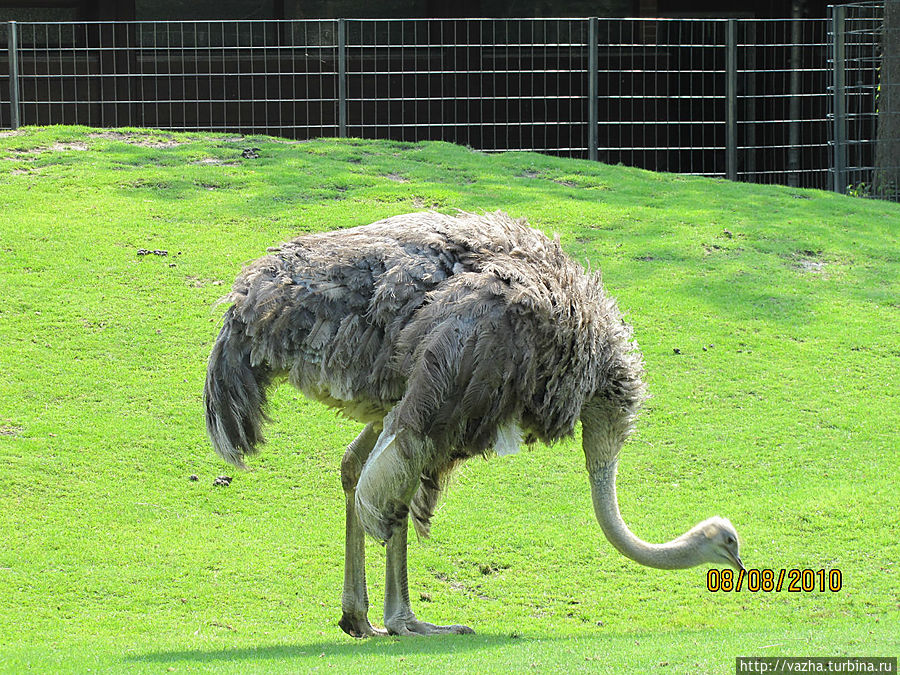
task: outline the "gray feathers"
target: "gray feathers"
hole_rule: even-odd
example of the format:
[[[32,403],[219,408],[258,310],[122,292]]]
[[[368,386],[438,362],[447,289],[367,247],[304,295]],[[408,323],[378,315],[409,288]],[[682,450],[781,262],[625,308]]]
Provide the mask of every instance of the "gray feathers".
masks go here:
[[[502,213],[445,215],[431,212],[400,215],[368,226],[298,237],[244,268],[227,299],[232,304],[210,359],[206,387],[207,425],[216,450],[228,461],[240,463],[261,439],[265,386],[279,373],[304,392],[363,422],[378,421],[395,408],[396,425],[430,441],[422,491],[413,502],[413,516],[419,509],[427,522],[443,475],[456,461],[491,450],[503,429],[520,428],[526,437],[550,442],[572,433],[585,401],[599,395],[633,416],[644,396],[641,359],[614,301],[604,294],[598,274],[590,275],[563,253],[559,243]],[[506,449],[510,431],[499,440]]]
[[[271,381],[271,371],[263,366],[255,366],[251,363],[249,346],[242,323],[234,320],[234,312],[231,308],[226,314],[224,325],[211,353],[204,393],[207,430],[217,453],[232,464],[243,467],[243,455],[255,452],[256,446],[264,441],[261,428],[267,418],[264,412],[266,401],[266,389]]]

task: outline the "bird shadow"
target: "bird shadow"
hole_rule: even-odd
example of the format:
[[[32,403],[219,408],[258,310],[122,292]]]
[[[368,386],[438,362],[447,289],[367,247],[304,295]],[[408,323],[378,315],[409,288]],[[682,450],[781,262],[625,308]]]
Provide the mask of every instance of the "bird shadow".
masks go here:
[[[348,642],[338,640],[250,647],[227,648],[218,650],[196,649],[154,651],[130,656],[127,660],[132,662],[162,664],[185,663],[216,663],[220,664],[237,663],[249,660],[281,660],[315,658],[330,659],[357,658],[362,655],[377,655],[400,656],[487,650],[500,646],[521,645],[533,642],[538,639],[515,634],[480,634],[472,636],[447,636],[374,638]],[[539,641],[544,642],[554,638],[541,637]]]

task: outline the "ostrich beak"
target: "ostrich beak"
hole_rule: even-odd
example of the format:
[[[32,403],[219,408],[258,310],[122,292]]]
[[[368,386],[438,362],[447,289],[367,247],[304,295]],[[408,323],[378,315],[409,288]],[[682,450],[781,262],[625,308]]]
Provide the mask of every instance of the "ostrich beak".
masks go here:
[[[735,568],[735,569],[746,572],[746,569],[739,556],[739,555],[728,552],[728,556],[730,561]]]

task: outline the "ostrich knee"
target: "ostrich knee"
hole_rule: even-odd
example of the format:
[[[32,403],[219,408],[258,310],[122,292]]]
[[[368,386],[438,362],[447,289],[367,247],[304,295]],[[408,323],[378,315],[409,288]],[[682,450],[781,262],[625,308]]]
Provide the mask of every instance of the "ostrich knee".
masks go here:
[[[365,531],[380,541],[388,541],[397,527],[406,526],[410,503],[419,485],[424,457],[422,452],[418,451],[411,434],[405,431],[394,433],[387,426],[379,438],[374,450],[363,467],[357,483],[355,501],[358,517]]]
[[[341,471],[341,482],[344,492],[348,494],[352,493],[355,489],[359,480],[362,468],[362,462],[352,447],[348,447],[343,456],[340,467]]]
[[[363,467],[374,447],[381,429],[373,424],[369,424],[363,430],[347,447],[342,459],[340,468],[341,472],[341,481],[344,492],[350,494],[355,490]]]

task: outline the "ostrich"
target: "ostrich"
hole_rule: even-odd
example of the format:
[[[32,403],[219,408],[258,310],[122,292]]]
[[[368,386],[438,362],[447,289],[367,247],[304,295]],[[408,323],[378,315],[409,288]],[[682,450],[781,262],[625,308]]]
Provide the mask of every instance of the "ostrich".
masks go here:
[[[232,302],[210,356],[204,394],[207,429],[216,453],[239,468],[263,440],[267,387],[284,378],[305,394],[366,425],[341,460],[341,479],[346,501],[345,567],[340,627],[351,636],[472,633],[465,625],[438,626],[418,620],[410,607],[406,566],[408,517],[421,537],[427,537],[437,500],[453,469],[469,457],[515,453],[522,442],[552,442],[572,434],[579,418],[595,514],[606,537],[618,551],[641,564],[666,570],[708,563],[742,567],[736,531],[727,519],[712,516],[666,544],[649,544],[631,533],[619,513],[615,484],[618,453],[631,430],[644,394],[642,359],[614,300],[605,294],[598,273],[589,274],[564,254],[558,242],[503,213],[446,215],[430,212],[401,215],[360,227],[297,237],[244,268],[224,301]],[[385,631],[370,624],[364,562],[364,532],[386,544]]]

